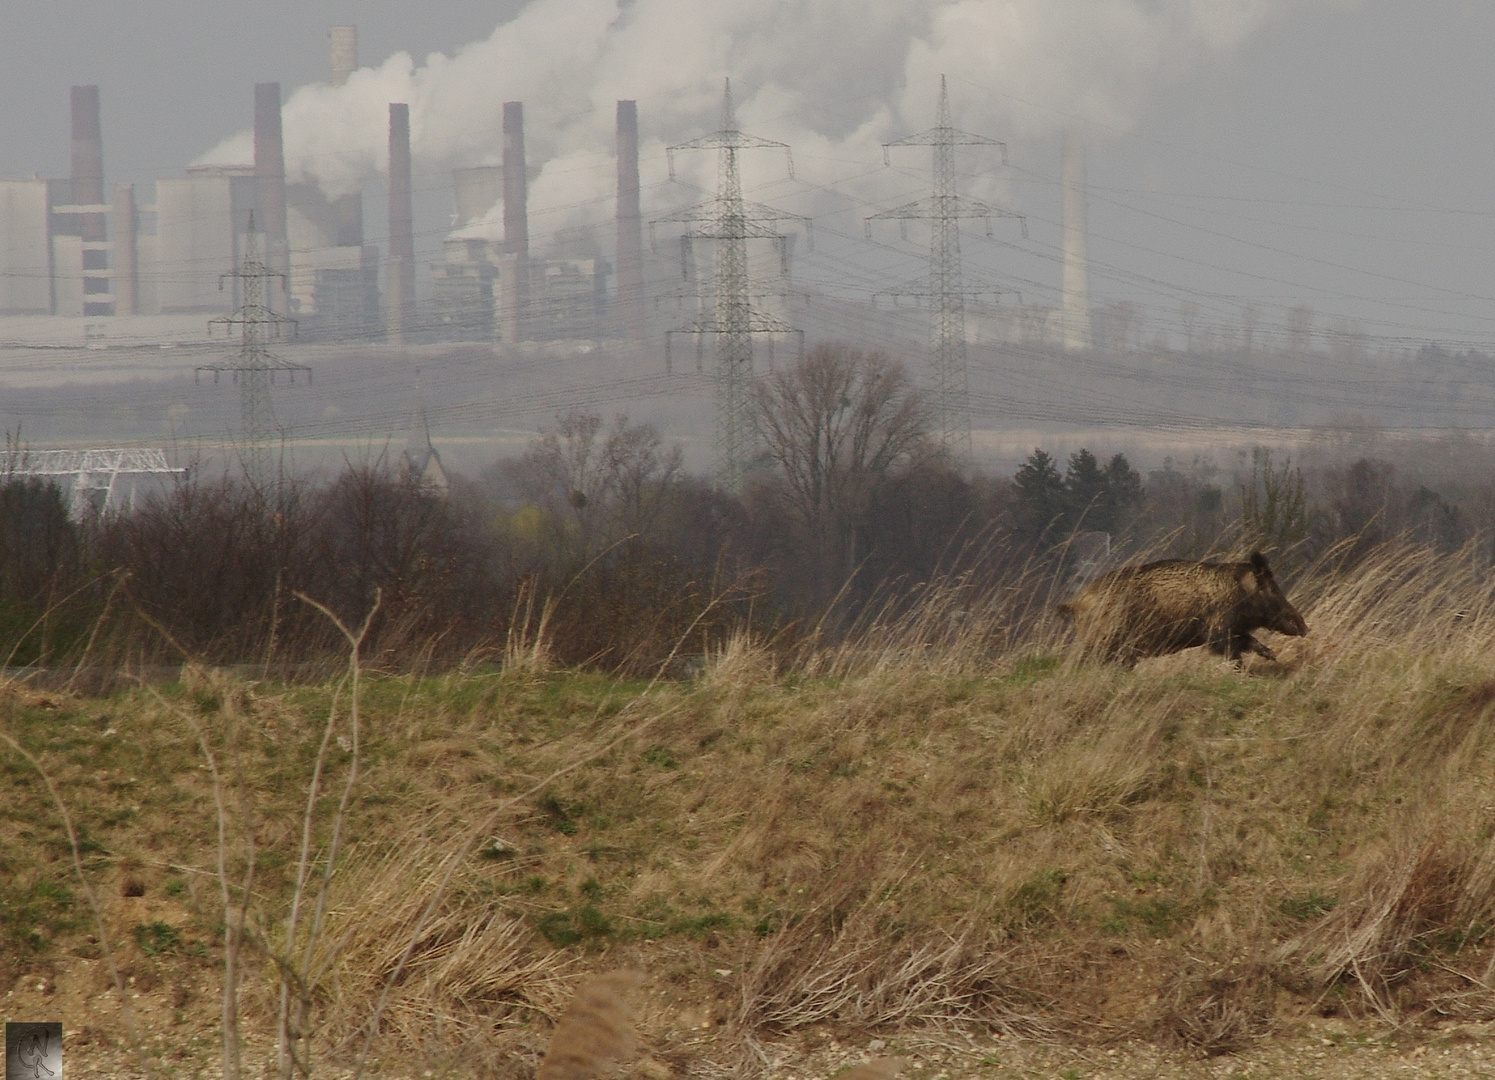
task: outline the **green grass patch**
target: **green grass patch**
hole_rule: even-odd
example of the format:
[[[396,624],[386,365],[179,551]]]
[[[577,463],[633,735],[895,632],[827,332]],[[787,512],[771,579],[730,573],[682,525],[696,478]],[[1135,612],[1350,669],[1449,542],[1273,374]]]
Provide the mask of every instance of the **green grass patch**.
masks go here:
[[[1337,904],[1337,898],[1312,889],[1306,893],[1282,899],[1278,905],[1279,912],[1291,920],[1302,922],[1317,918],[1331,911]]]
[[[1193,915],[1191,906],[1175,897],[1164,895],[1135,899],[1124,897],[1110,897],[1111,910],[1102,923],[1102,931],[1116,935],[1143,934],[1156,938],[1168,937]]]
[[[176,952],[182,943],[180,932],[177,928],[161,921],[153,921],[149,923],[136,925],[131,931],[131,935],[137,946],[148,956],[153,957]]]
[[[536,928],[552,945],[562,948],[588,942],[607,939],[613,936],[613,925],[603,912],[593,904],[587,903],[562,910],[545,913],[535,920]]]
[[[1021,883],[1005,898],[997,917],[998,923],[1011,932],[1036,929],[1048,926],[1058,918],[1067,875],[1055,869],[1045,869],[1039,871]]]
[[[43,952],[57,938],[78,926],[74,896],[66,886],[54,880],[42,878],[25,885],[17,881],[0,883],[0,941],[7,942],[8,950],[20,955],[33,955]]]

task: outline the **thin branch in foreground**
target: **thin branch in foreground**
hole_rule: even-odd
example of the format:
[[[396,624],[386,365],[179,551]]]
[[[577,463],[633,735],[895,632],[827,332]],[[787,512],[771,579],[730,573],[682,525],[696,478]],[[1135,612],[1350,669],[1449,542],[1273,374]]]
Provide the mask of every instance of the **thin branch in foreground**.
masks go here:
[[[293,964],[295,941],[300,923],[300,911],[312,862],[311,845],[316,806],[326,757],[337,721],[336,693],[318,751],[303,818],[301,844],[291,908],[286,927],[284,956],[279,965],[281,973],[280,1002],[277,1026],[277,1063],[283,1077],[288,1080],[297,1068],[310,1075],[309,1047],[297,1057],[297,1043],[307,1034],[313,996],[321,971],[313,972],[313,961],[323,930],[327,897],[336,864],[351,796],[360,776],[361,746],[361,649],[382,602],[382,590],[376,590],[375,600],[356,634],[328,607],[298,591],[296,597],[324,614],[344,636],[350,648],[348,673],[352,758],[333,822],[310,929],[299,971]]]

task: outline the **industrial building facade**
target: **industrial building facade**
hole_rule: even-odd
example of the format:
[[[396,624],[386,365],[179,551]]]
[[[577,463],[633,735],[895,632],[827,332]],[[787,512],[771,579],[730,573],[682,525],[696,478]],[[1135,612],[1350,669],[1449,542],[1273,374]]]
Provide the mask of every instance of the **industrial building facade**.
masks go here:
[[[298,319],[303,336],[348,339],[387,335],[392,341],[511,341],[601,337],[610,334],[606,285],[611,266],[589,242],[537,259],[529,250],[522,104],[505,104],[502,165],[457,169],[453,176],[456,209],[453,230],[429,271],[429,294],[418,304],[410,195],[409,109],[404,104],[390,104],[390,225],[388,258],[365,239],[363,192],[329,199],[315,184],[286,183],[278,82],[255,86],[254,161],[238,165],[202,165],[156,181],[154,202],[138,202],[134,185],[120,185],[105,203],[100,95],[96,85],[72,88],[72,171],[68,179],[0,179],[0,316],[218,316],[238,307],[237,280],[228,276],[242,258],[252,213],[266,263],[284,275],[284,287],[268,298],[275,310]],[[349,28],[334,28],[333,79],[344,78],[356,60]],[[480,239],[471,228],[502,203],[503,240]],[[628,141],[636,166],[636,136]]]
[[[220,288],[220,278],[238,265],[252,211],[266,236],[267,254],[288,279],[286,294],[277,306],[318,326],[337,329],[378,325],[378,249],[363,242],[362,195],[329,200],[313,185],[286,184],[265,161],[279,162],[279,85],[272,83],[257,86],[256,162],[239,166],[191,166],[183,176],[158,178],[154,204],[137,204],[133,185],[120,185],[107,205],[103,195],[103,154],[98,87],[75,87],[72,95],[73,169],[69,179],[0,179],[0,315],[108,316],[174,314],[216,315],[233,309],[240,300],[231,288]],[[263,122],[273,110],[273,125]]]

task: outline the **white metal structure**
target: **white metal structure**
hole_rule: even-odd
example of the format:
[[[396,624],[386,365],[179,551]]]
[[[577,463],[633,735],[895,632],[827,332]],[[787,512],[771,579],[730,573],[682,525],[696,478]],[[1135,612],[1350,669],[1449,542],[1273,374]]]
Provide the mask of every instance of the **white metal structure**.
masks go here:
[[[131,479],[130,492],[132,505],[135,493],[134,478],[144,475],[182,475],[186,469],[169,466],[164,450],[152,448],[127,449],[44,450],[40,451],[9,450],[0,453],[0,477],[46,477],[70,479],[70,517],[80,521],[95,508],[94,497],[96,492],[104,492],[103,504],[98,509],[105,512],[114,506],[119,478],[124,477]]]

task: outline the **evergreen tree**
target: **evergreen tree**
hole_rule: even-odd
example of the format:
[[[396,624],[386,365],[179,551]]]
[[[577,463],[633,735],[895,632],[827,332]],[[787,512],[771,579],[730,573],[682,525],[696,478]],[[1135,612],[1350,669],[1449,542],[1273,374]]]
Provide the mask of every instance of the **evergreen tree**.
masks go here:
[[[1082,449],[1070,457],[1064,481],[1070,531],[1076,528],[1087,530],[1111,531],[1112,510],[1106,471],[1100,465],[1096,457],[1087,449]]]
[[[1041,449],[1035,449],[1015,474],[1012,482],[1017,498],[1016,531],[1024,538],[1035,541],[1044,536],[1062,535],[1068,508],[1064,481],[1053,458]]]

